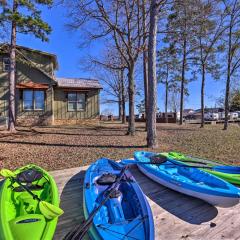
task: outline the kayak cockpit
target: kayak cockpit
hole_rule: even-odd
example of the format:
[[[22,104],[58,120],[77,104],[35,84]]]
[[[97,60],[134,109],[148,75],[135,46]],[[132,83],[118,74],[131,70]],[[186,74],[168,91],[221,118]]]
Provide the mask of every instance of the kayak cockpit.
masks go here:
[[[106,205],[102,206],[99,212],[94,220],[95,225],[101,233],[102,236],[106,235],[113,234],[113,239],[115,239],[114,236],[116,236],[116,239],[123,236],[127,238],[131,239],[138,236],[140,231],[143,237],[146,233],[142,223],[145,221],[137,195],[131,185],[131,184],[126,181],[122,181],[117,189],[113,193],[105,204]],[[137,229],[137,234],[135,232]]]
[[[17,183],[9,179],[7,179],[4,197],[4,201],[2,201],[4,212],[2,212],[2,217],[7,224],[5,230],[11,235],[13,239],[20,239],[20,236],[24,236],[24,240],[40,239],[46,227],[48,221],[41,213],[38,202],[35,198],[35,201],[32,196],[22,187]],[[42,177],[37,178],[32,181],[25,181],[20,179],[22,184],[26,186],[37,196],[42,200],[50,202],[52,201],[52,193],[51,186],[49,182],[46,177],[40,176]],[[31,234],[25,234],[31,230]]]
[[[94,228],[98,236],[102,237],[99,239],[108,239],[111,235],[111,240],[120,239],[149,239],[148,236],[150,236],[148,229],[149,229],[149,219],[145,216],[148,214],[146,209],[143,209],[144,202],[140,203],[140,199],[145,199],[140,197],[140,193],[136,192],[135,182],[130,175],[126,174],[111,194],[108,199],[95,216],[93,221],[94,223]],[[92,165],[92,169],[88,172],[91,184],[85,189],[85,197],[87,200],[86,205],[87,213],[90,214],[93,210],[104,198],[104,193],[116,183],[116,179],[122,168],[114,166],[114,163],[110,164],[106,161],[99,160],[97,165]],[[92,231],[94,238],[98,239]],[[86,219],[89,216],[85,215]]]
[[[141,207],[140,209],[138,198],[134,190],[131,185],[126,180],[122,180],[118,188],[111,194],[108,200],[105,205],[101,208],[99,216],[99,222],[102,222],[102,217],[100,216],[104,216],[106,224],[107,223],[112,224],[116,224],[131,221],[139,216]],[[110,179],[110,175],[108,173],[108,178],[109,184],[105,184],[103,185],[97,183],[99,183],[98,178],[95,182],[95,191],[94,191],[96,195],[101,196],[101,193],[105,191],[109,186],[109,185],[113,183]],[[99,203],[102,199],[102,197],[97,200]],[[113,177],[115,175],[111,174],[111,177]],[[131,201],[128,200],[131,199]]]

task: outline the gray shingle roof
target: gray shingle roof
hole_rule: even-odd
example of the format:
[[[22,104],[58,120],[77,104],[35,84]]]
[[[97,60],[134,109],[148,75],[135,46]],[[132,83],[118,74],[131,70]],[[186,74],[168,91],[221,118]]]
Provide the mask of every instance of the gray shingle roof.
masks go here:
[[[56,78],[57,82],[59,87],[76,88],[91,89],[102,89],[102,87],[98,80],[91,79],[75,78]]]

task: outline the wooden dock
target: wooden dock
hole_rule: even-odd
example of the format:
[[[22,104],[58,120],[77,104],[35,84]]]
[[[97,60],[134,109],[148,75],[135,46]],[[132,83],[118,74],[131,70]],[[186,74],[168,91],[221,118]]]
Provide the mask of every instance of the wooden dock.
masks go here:
[[[130,170],[148,198],[154,216],[155,228],[155,240],[162,240],[192,239],[203,240],[218,240],[222,239],[233,240],[240,239],[240,204],[231,208],[217,208],[208,204],[204,201],[181,194],[164,187],[152,181],[139,172],[139,170],[135,167]],[[59,192],[61,200],[61,206],[65,213],[60,217],[56,232],[54,239],[57,240],[63,239],[66,233],[83,220],[83,201],[82,203],[83,196],[82,192],[83,188],[82,184],[87,167],[82,167],[56,171],[52,172],[59,188]]]

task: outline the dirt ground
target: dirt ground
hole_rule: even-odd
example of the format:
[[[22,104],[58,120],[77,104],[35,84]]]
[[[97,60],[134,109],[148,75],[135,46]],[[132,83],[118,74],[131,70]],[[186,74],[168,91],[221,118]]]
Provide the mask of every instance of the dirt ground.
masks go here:
[[[143,124],[137,124],[137,131],[136,136],[132,137],[126,135],[127,125],[117,124],[102,123],[97,126],[60,126],[38,127],[30,128],[24,127],[18,128],[18,134],[10,135],[3,131],[0,131],[0,168],[3,167],[13,169],[29,163],[35,163],[49,170],[61,169],[80,166],[89,164],[99,158],[105,157],[117,160],[124,158],[129,158],[133,156],[134,151],[141,150],[150,150],[146,148],[146,134]],[[158,132],[159,148],[154,150],[159,152],[166,151],[179,151],[183,153],[199,157],[213,159],[232,164],[240,164],[240,129],[239,125],[230,126],[229,130],[225,131],[222,130],[222,125],[208,125],[203,129],[199,128],[199,125],[186,125],[180,126],[173,124],[159,124],[157,128]]]

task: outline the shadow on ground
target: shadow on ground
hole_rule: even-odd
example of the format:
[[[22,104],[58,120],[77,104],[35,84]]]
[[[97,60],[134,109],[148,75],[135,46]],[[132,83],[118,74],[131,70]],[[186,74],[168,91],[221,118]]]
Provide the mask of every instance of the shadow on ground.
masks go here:
[[[144,148],[148,147],[145,145],[139,145],[131,146],[125,145],[127,146],[119,145],[91,145],[79,144],[73,145],[75,144],[56,143],[37,142],[24,141],[8,140],[0,140],[0,143],[16,144],[23,145],[31,145],[57,147],[68,147],[85,148],[108,148],[125,149],[129,148],[131,149]]]
[[[185,195],[172,190],[165,187],[159,184],[154,182],[150,179],[138,171],[133,169],[132,171],[135,178],[139,184],[143,191],[151,200],[157,204],[162,208],[175,216],[180,219],[191,224],[198,225],[208,222],[215,218],[217,216],[218,212],[217,208],[207,203],[202,200]],[[148,182],[148,184],[145,183]]]
[[[60,207],[64,210],[64,214],[60,217],[58,223],[54,238],[56,240],[64,239],[64,236],[70,231],[78,225],[82,223],[84,219],[83,208],[83,182],[85,174],[85,171],[80,171],[80,172],[73,176],[65,185],[60,196],[61,201],[60,203]],[[88,239],[87,236],[86,239]]]

